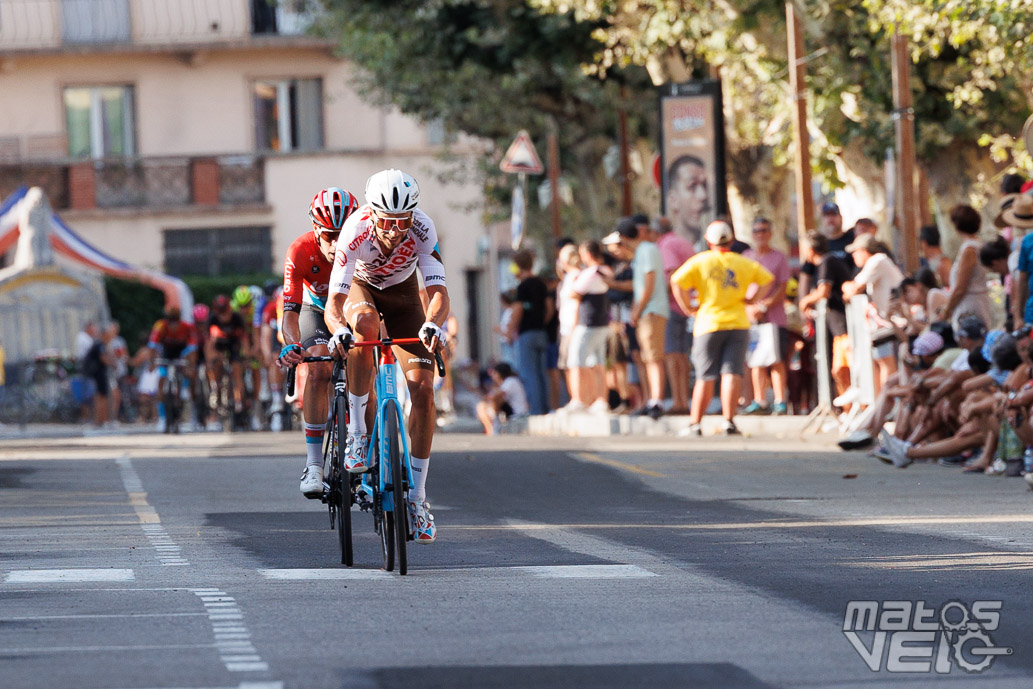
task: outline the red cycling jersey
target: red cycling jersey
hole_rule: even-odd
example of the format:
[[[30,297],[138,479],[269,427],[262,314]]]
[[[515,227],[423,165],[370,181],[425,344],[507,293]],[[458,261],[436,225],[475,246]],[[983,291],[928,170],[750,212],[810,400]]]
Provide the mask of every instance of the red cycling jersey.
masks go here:
[[[303,304],[309,305],[321,311],[325,310],[330,278],[333,266],[332,262],[326,259],[313,232],[309,231],[297,238],[288,249],[284,267],[283,310],[296,312],[301,310]]]
[[[156,345],[185,347],[198,345],[197,332],[193,325],[188,324],[181,320],[171,323],[165,319],[160,319],[154,326],[149,338],[149,344]]]

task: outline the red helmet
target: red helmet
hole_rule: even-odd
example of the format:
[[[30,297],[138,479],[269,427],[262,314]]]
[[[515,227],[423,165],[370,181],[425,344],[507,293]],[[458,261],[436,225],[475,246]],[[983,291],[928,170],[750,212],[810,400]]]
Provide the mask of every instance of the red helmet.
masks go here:
[[[212,305],[214,310],[223,310],[230,306],[230,300],[228,296],[221,294],[215,297]]]
[[[337,187],[331,187],[319,191],[314,197],[310,205],[309,215],[314,225],[314,230],[317,234],[324,231],[333,232],[340,231],[345,221],[359,206],[357,199],[349,192]]]

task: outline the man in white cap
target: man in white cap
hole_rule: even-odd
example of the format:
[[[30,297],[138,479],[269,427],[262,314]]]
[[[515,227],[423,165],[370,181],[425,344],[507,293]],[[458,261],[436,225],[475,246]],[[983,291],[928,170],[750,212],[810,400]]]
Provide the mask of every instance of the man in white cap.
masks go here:
[[[749,338],[750,323],[745,307],[765,291],[758,290],[752,300],[746,297],[747,290],[753,283],[763,288],[773,282],[774,276],[758,262],[733,252],[734,233],[728,222],[716,221],[706,227],[705,238],[710,250],[697,254],[675,271],[670,280],[673,294],[683,310],[696,315],[693,331],[692,360],[697,375],[692,398],[690,435],[701,435],[700,421],[713,395],[716,379],[721,378],[720,393],[725,434],[737,434],[738,430],[734,423]],[[690,301],[690,291],[698,293],[698,310]]]

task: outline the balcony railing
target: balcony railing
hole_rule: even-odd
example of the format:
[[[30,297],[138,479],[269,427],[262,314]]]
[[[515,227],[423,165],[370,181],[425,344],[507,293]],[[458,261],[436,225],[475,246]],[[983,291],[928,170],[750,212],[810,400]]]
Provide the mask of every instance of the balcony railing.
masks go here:
[[[58,210],[121,209],[173,210],[201,206],[210,206],[264,203],[264,159],[260,156],[237,155],[216,157],[162,157],[55,162],[34,162],[0,163],[0,198],[4,198],[21,185],[43,187],[53,208]]]
[[[318,0],[3,0],[0,4],[0,53],[24,51],[40,52],[72,47],[147,47],[247,42],[254,36],[300,36],[306,34],[321,10]]]

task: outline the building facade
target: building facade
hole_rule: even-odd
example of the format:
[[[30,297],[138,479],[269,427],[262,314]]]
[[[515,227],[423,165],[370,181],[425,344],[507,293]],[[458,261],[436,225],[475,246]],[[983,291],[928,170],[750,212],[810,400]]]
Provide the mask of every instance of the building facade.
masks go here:
[[[0,6],[0,197],[23,184],[41,186],[63,220],[96,246],[123,260],[181,276],[279,271],[289,242],[311,226],[306,213],[313,194],[323,186],[342,186],[361,198],[366,177],[382,168],[397,167],[413,174],[421,184],[421,206],[437,223],[455,313],[466,336],[460,339],[461,355],[480,358],[491,341],[490,324],[477,317],[485,287],[481,190],[474,184],[442,182],[444,147],[461,158],[480,155],[484,150],[473,140],[446,141],[442,130],[364,101],[354,87],[354,66],[334,56],[334,43],[308,34],[315,17],[304,0],[282,0],[279,7],[260,0],[12,0]]]

